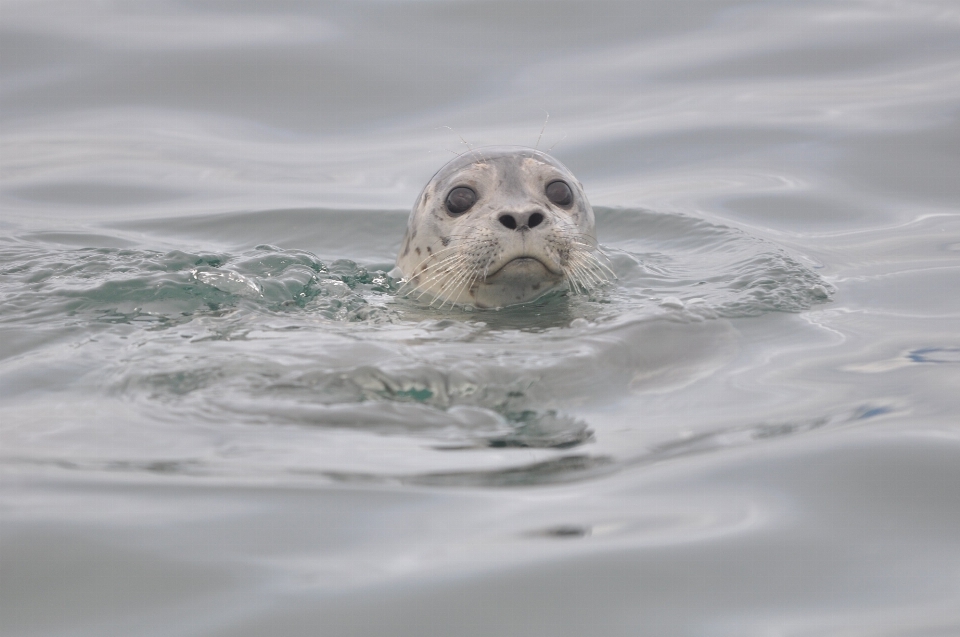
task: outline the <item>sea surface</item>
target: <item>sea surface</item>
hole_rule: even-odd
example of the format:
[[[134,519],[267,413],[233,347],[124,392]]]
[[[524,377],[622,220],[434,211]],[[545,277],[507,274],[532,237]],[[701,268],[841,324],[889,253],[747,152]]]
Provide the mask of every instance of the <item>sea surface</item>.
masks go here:
[[[960,4],[952,0],[542,2],[453,0],[227,2],[6,0],[0,1],[0,630],[6,637],[339,636],[477,636],[944,637],[960,635]],[[522,145],[548,150],[577,174],[597,212],[597,238],[617,280],[582,294],[557,294],[501,311],[430,306],[403,296],[391,272],[411,205],[430,176],[456,155],[487,145]]]

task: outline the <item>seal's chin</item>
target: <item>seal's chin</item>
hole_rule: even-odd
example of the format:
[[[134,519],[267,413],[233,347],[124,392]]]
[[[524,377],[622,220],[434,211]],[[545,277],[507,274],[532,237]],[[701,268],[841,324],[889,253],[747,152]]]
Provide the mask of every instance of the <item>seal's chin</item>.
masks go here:
[[[479,307],[498,307],[530,301],[559,286],[563,281],[562,275],[553,272],[538,259],[531,257],[519,257],[508,262],[493,274],[488,276],[476,290],[474,296],[476,302]]]

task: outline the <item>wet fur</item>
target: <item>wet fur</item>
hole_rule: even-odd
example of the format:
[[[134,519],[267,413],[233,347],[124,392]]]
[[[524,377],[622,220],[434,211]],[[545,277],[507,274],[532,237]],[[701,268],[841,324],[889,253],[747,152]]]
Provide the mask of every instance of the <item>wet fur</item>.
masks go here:
[[[425,187],[413,209],[397,263],[406,281],[401,291],[415,298],[428,298],[432,304],[465,304],[480,307],[497,307],[529,301],[553,289],[565,287],[570,293],[583,293],[613,278],[613,272],[597,258],[593,212],[578,181],[565,167],[547,154],[528,148],[482,148],[464,154],[443,167]],[[451,216],[443,204],[447,193],[457,185],[470,185],[479,195],[477,204],[463,215]],[[566,208],[552,204],[543,193],[546,183],[555,179],[563,179],[574,192],[574,203]],[[497,220],[502,213],[531,214],[532,210],[545,216],[536,228],[507,229]]]

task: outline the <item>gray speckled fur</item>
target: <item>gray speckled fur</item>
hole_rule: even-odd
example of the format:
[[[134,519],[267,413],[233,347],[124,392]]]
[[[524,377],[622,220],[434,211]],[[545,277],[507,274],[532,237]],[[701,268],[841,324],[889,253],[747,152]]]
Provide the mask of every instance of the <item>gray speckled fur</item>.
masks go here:
[[[447,302],[473,305],[477,307],[497,307],[529,301],[551,290],[567,284],[568,261],[572,252],[595,249],[596,243],[593,211],[579,182],[567,168],[546,153],[523,147],[487,147],[470,151],[446,164],[423,189],[411,213],[396,264],[416,293]],[[465,213],[455,216],[446,211],[445,200],[449,191],[458,186],[469,186],[478,194],[477,202]],[[563,208],[550,202],[545,193],[546,184],[559,179],[565,181],[573,191],[574,202]],[[505,212],[523,218],[535,212],[541,213],[545,219],[533,228],[508,229],[498,220]],[[444,259],[458,257],[456,265]],[[458,273],[465,275],[459,283],[455,279]],[[451,270],[447,276],[440,276],[444,269]]]

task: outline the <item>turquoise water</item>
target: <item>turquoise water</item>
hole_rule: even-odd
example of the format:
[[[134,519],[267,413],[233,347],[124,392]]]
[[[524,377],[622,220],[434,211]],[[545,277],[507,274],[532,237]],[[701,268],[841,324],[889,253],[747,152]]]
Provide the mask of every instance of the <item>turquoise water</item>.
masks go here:
[[[797,4],[725,2],[549,3],[531,2],[117,3],[7,2],[0,13],[0,615],[5,635],[952,635],[960,631],[960,222],[960,14],[950,2],[816,2]],[[597,212],[597,238],[617,280],[587,294],[557,294],[499,311],[427,307],[397,293],[401,283],[390,277],[410,206],[427,179],[465,145],[539,143],[581,179]]]

